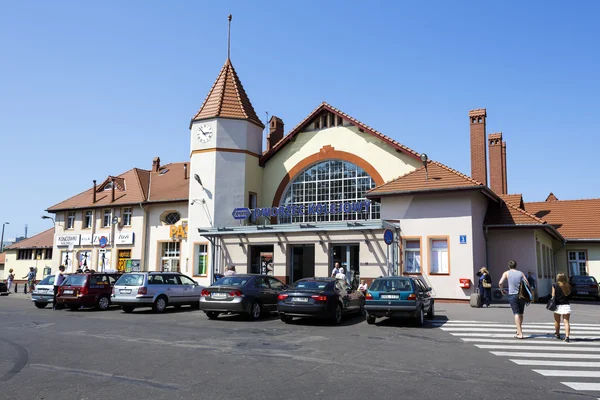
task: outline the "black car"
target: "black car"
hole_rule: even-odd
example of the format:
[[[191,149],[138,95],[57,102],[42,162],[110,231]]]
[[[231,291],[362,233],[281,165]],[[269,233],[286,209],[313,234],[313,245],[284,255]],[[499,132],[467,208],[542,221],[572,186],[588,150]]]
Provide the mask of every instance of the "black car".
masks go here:
[[[9,294],[7,285],[5,283],[1,282],[0,283],[0,295],[7,295]]]
[[[204,311],[209,319],[216,319],[220,314],[225,313],[247,314],[254,320],[258,319],[263,313],[275,311],[277,303],[277,297],[287,286],[275,278],[270,276],[249,274],[238,274],[231,276],[225,276],[221,278],[208,287],[202,290],[200,301],[200,310]]]
[[[281,320],[286,323],[291,322],[294,317],[310,317],[324,319],[329,319],[335,324],[340,324],[343,314],[352,313],[358,313],[364,316],[364,295],[359,291],[354,289],[345,281],[332,278],[304,278],[296,282],[289,288],[278,295],[277,310]]]
[[[593,276],[583,275],[575,275],[571,276],[569,282],[572,287],[571,296],[574,297],[587,297],[592,298],[596,300],[600,300],[598,283]]]

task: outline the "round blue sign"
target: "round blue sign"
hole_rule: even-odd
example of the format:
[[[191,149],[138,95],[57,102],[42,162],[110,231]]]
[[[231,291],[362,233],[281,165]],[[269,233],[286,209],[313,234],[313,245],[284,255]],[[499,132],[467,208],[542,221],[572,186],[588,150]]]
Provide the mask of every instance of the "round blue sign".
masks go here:
[[[391,245],[393,242],[394,235],[391,229],[385,229],[383,237],[384,237],[384,241],[387,245]]]
[[[104,248],[107,244],[107,242],[108,242],[106,237],[105,236],[101,236],[103,237],[100,237],[99,242],[100,247]]]

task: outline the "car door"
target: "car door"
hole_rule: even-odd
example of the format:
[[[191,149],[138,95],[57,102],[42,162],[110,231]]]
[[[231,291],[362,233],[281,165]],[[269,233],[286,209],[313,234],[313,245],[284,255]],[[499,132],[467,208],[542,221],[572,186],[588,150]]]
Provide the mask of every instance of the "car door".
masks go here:
[[[261,276],[254,279],[253,287],[255,288],[255,292],[264,309],[272,309],[272,294],[273,292],[268,282],[268,278],[265,276]]]
[[[417,290],[418,299],[419,298],[420,299],[423,305],[425,311],[429,310],[430,305],[431,301],[431,297],[429,292],[427,289],[426,285],[419,279],[413,279],[413,285],[414,283]]]
[[[184,275],[179,275],[180,280],[183,288],[183,301],[188,303],[192,303],[199,302],[200,297],[201,293],[201,288],[195,281],[188,277]]]
[[[282,282],[277,279],[272,277],[268,277],[268,281],[271,289],[270,300],[270,304],[272,309],[276,309],[277,303],[277,298],[281,291],[285,290],[285,286]]]
[[[180,304],[184,302],[184,293],[183,286],[177,274],[164,274],[163,277],[167,290],[167,294],[169,298],[169,302],[172,304]]]
[[[353,311],[358,310],[360,307],[360,300],[361,302],[360,295],[358,291],[359,290],[354,290],[350,284],[346,282],[343,282],[342,285],[347,294],[348,294],[350,303],[350,307],[349,309]]]
[[[351,311],[353,306],[351,303],[351,299],[349,293],[347,292],[345,287],[342,281],[338,280],[335,283],[335,290],[338,294],[339,297],[342,302],[344,310],[345,311]]]

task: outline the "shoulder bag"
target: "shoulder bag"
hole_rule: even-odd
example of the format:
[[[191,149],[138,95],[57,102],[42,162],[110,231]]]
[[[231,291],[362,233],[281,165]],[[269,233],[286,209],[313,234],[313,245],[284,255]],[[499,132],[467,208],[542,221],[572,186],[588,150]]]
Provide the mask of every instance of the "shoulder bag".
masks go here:
[[[553,312],[554,311],[557,309],[556,300],[556,287],[557,286],[553,285],[555,295],[550,297],[550,298],[547,303],[546,308],[548,310]]]
[[[518,295],[518,299],[526,303],[530,303],[532,299],[531,293],[530,292],[524,279],[522,278],[520,282]]]
[[[485,289],[491,289],[492,286],[491,283],[486,280],[487,277],[485,275],[482,280],[482,287]]]

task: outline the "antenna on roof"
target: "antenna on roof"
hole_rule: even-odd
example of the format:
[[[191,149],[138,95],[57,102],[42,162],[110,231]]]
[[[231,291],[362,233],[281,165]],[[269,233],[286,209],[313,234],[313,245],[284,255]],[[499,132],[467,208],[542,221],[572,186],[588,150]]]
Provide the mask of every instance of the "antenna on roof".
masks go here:
[[[227,57],[229,60],[230,56],[230,32],[232,16],[230,13],[228,16],[228,53]]]

